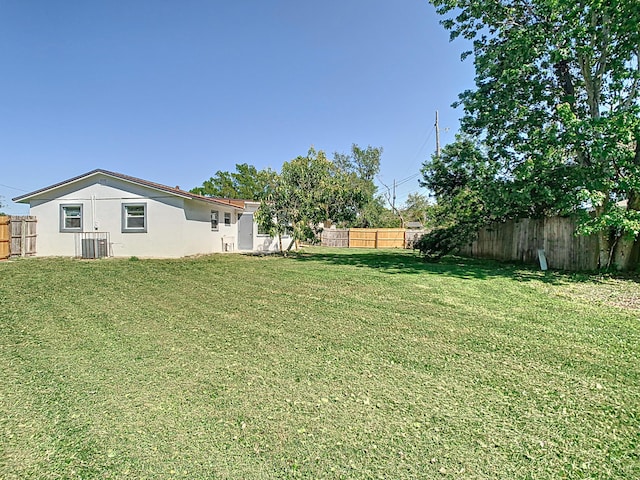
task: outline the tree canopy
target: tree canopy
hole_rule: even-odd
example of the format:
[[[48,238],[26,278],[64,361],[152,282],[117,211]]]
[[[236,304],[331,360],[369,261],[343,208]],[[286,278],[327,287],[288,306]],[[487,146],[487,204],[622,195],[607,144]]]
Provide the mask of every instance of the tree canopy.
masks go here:
[[[427,196],[419,193],[410,193],[408,196],[402,209],[403,217],[406,222],[419,222],[424,226],[430,226],[433,221],[433,214],[434,206]]]
[[[346,226],[363,227],[379,226],[385,211],[382,200],[376,197],[377,188],[374,182],[375,177],[380,171],[381,156],[383,151],[381,147],[368,146],[364,149],[353,143],[350,154],[334,153],[333,163],[339,171],[343,172],[351,188],[359,192],[358,212],[347,221],[343,221]]]
[[[255,166],[245,163],[241,164],[236,164],[236,172],[221,171],[217,171],[215,175],[203,182],[202,186],[194,188],[190,192],[200,195],[223,198],[232,198],[250,200],[260,200],[266,197],[270,185],[275,174],[274,170],[268,169],[258,170]]]
[[[381,149],[370,147],[363,149],[354,144],[350,155],[336,154],[333,161],[328,159],[324,151],[310,148],[306,156],[299,156],[292,160],[283,164],[280,174],[273,177],[268,192],[255,217],[262,229],[274,235],[292,234],[296,240],[313,240],[324,224],[350,225],[369,220],[378,213],[379,202],[374,199],[375,187],[372,180],[379,169]]]
[[[431,0],[438,12],[447,17],[441,22],[451,33],[451,38],[463,37],[473,42],[473,49],[462,56],[472,55],[476,71],[475,88],[462,92],[457,103],[463,107],[462,131],[482,145],[484,185],[479,185],[480,197],[486,199],[487,190],[492,190],[494,202],[487,204],[487,218],[509,216],[583,212],[582,233],[598,233],[600,241],[600,263],[604,268],[612,258],[619,268],[629,267],[632,246],[640,231],[640,28],[640,4],[634,1],[570,0]],[[477,159],[460,143],[458,153],[460,178],[449,178],[435,159],[425,165],[425,182],[447,195],[453,192],[446,190],[478,167]],[[444,180],[442,185],[434,184],[434,179]]]

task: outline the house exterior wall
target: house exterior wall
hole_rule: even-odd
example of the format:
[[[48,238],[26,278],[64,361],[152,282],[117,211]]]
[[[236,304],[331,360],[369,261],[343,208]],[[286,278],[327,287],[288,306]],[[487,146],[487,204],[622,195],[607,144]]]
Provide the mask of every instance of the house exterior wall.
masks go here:
[[[61,232],[61,205],[82,205],[82,232],[106,232],[110,234],[111,251],[114,256],[125,257],[132,256],[169,258],[223,251],[223,237],[232,238],[237,236],[237,209],[185,198],[108,176],[98,175],[64,185],[39,195],[31,200],[31,215],[38,216],[38,256],[76,256],[76,234],[72,232]],[[128,203],[144,204],[146,209],[147,232],[123,232],[122,217],[122,205]],[[219,210],[219,222],[218,231],[211,231],[211,210]],[[224,225],[224,212],[230,213],[231,225]]]
[[[253,252],[276,252],[280,250],[278,237],[272,237],[267,234],[258,234],[258,227],[255,221],[253,223]],[[260,205],[260,202],[246,202],[244,215],[248,214],[253,215]],[[282,239],[283,245],[283,249],[286,249],[291,241],[291,236],[283,236]]]

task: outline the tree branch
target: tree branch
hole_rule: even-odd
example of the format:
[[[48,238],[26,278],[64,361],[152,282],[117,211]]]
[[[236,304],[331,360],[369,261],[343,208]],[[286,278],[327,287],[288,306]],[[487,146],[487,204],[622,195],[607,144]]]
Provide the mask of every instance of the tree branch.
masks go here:
[[[626,99],[621,105],[625,108],[629,108],[632,104],[635,98],[638,87],[640,83],[640,51],[636,51],[635,54],[636,61],[635,76],[628,95]]]

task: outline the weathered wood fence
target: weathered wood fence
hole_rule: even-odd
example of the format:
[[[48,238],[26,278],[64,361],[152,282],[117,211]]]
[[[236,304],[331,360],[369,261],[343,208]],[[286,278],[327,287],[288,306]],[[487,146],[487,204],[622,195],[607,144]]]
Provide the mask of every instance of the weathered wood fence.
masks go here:
[[[12,257],[36,255],[36,229],[37,221],[35,216],[0,216],[0,260]]]
[[[577,271],[586,270],[594,270],[598,268],[598,252],[599,248],[597,236],[576,235],[577,219],[568,217],[550,217],[541,219],[519,219],[491,225],[480,230],[475,241],[460,250],[460,254],[466,256],[532,264],[539,264],[538,250],[544,250],[548,267],[553,269]],[[353,248],[413,248],[414,243],[426,232],[422,230],[388,229],[332,229],[324,229],[321,236],[321,246]],[[640,256],[640,242],[636,245],[633,255]]]
[[[425,232],[395,228],[384,228],[376,229],[353,228],[349,229],[324,229],[321,235],[321,246],[352,248],[412,248],[414,240],[419,237]]]
[[[349,248],[349,229],[324,229],[321,233],[321,246],[332,247]]]
[[[476,240],[461,250],[460,254],[474,257],[510,261],[515,261],[533,264],[539,263],[538,250],[543,248],[549,268],[568,270],[592,270],[598,268],[598,241],[596,236],[575,235],[577,222],[574,218],[562,217],[551,217],[540,219],[518,219],[492,225],[481,229]]]

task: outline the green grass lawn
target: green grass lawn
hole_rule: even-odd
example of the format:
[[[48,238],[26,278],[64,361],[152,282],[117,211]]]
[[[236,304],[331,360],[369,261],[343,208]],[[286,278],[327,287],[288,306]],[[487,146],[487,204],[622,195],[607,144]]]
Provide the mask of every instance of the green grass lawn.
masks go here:
[[[595,276],[537,272],[520,267],[454,258],[435,264],[423,263],[413,252],[313,249],[286,258],[226,255],[177,260],[101,260],[35,259],[0,263],[0,479],[133,478],[385,478],[389,479],[442,478],[640,478],[640,299],[638,279],[615,280]]]

